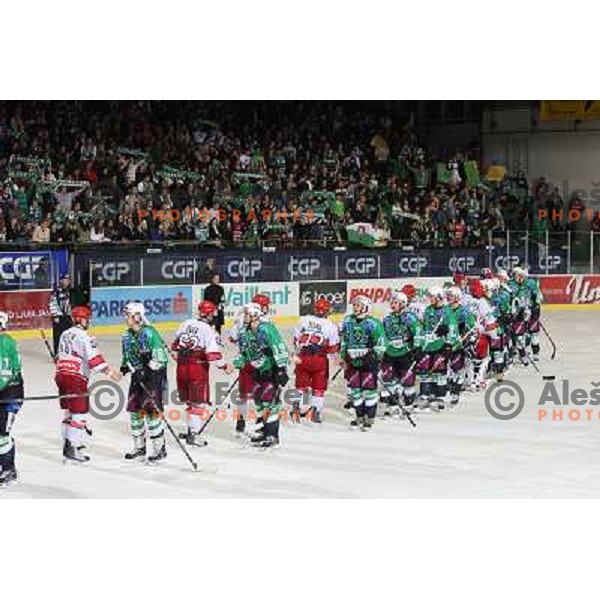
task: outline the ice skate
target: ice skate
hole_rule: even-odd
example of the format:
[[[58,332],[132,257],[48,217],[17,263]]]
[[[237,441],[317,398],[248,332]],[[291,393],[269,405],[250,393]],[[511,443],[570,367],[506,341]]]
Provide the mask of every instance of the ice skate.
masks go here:
[[[4,487],[8,487],[12,483],[17,482],[17,472],[14,466],[7,469],[3,469],[0,473],[0,488]]]
[[[141,438],[134,438],[134,447],[131,451],[127,452],[124,456],[125,460],[135,460],[139,458],[145,458],[146,452],[146,446],[144,438],[140,437]]]

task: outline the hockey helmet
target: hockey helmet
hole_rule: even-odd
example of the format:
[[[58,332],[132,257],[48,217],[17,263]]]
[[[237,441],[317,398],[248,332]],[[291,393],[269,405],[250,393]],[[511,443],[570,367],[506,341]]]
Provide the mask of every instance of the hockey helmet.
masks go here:
[[[408,305],[408,297],[404,292],[400,291],[395,291],[391,293],[390,303],[393,310],[396,305],[396,307],[403,308]]]
[[[314,305],[314,311],[315,315],[320,316],[327,316],[331,310],[331,303],[325,298],[319,298]]]
[[[445,293],[443,289],[444,288],[438,287],[437,286],[430,289],[428,294],[431,299],[431,301],[435,303],[435,302],[444,301],[445,299]]]
[[[92,314],[91,310],[88,306],[80,305],[82,306],[77,306],[72,309],[72,318],[75,323],[80,323],[83,321],[89,322],[91,318]]]
[[[466,276],[464,273],[460,272],[455,272],[453,275],[453,283],[459,288],[466,284]]]
[[[126,318],[128,317],[132,317],[134,321],[139,324],[147,324],[148,321],[145,315],[145,308],[143,304],[139,302],[130,302],[125,305],[123,312],[123,314]]]
[[[263,315],[263,311],[261,305],[255,302],[251,302],[244,306],[244,311],[251,319],[255,319],[260,317]]]
[[[456,286],[453,286],[446,290],[446,296],[449,302],[453,304],[458,303],[462,300],[462,292],[460,288]]]
[[[6,330],[8,326],[9,320],[9,316],[7,312],[1,311],[0,312],[0,330]]]
[[[410,284],[407,284],[402,287],[401,292],[405,294],[408,299],[408,300],[412,300],[415,296],[417,292],[417,291],[414,285]]]
[[[251,302],[259,305],[263,309],[263,313],[267,313],[270,305],[270,297],[265,294],[259,293],[252,296]]]
[[[198,311],[199,317],[204,318],[210,318],[214,316],[217,310],[217,308],[214,303],[208,300],[202,300],[198,305]]]
[[[507,271],[503,269],[498,269],[496,273],[496,276],[498,280],[502,283],[504,283],[508,282],[509,278]]]
[[[370,314],[372,307],[372,301],[368,296],[360,294],[362,295],[356,295],[351,301],[355,316],[360,317],[364,317]]]

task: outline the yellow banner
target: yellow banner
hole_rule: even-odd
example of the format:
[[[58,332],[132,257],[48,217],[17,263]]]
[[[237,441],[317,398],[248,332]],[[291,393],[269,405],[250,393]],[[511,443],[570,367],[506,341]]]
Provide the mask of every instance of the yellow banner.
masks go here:
[[[600,100],[592,100],[590,101],[585,101],[585,109],[584,118],[592,120],[593,119],[600,119]]]
[[[506,167],[501,165],[494,165],[489,168],[486,174],[486,180],[495,182],[503,180],[505,176],[506,172]]]
[[[600,119],[600,101],[596,100],[591,100],[587,101],[579,100],[560,101],[554,100],[541,101],[541,121],[567,121]]]
[[[541,121],[574,120],[583,120],[585,112],[585,107],[586,101],[578,100],[561,101],[555,100],[546,100],[541,102]]]

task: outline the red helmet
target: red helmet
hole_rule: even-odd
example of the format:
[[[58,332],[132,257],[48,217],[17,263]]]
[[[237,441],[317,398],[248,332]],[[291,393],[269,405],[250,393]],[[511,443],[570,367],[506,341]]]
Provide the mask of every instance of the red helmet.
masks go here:
[[[198,305],[198,312],[200,317],[210,317],[214,316],[215,312],[216,312],[217,308],[213,302],[206,300],[202,300]]]
[[[473,279],[471,282],[471,293],[474,298],[481,298],[484,296],[484,292],[482,284],[482,280],[477,279]]]
[[[268,309],[270,305],[270,297],[264,294],[258,293],[253,296],[251,301],[258,304],[264,309]]]
[[[402,287],[401,292],[405,294],[410,301],[416,294],[416,288],[411,284],[407,284]]]
[[[315,302],[314,307],[314,311],[315,315],[320,316],[325,316],[330,313],[331,308],[331,304],[328,300],[324,298],[320,298]]]
[[[464,273],[460,272],[455,272],[453,275],[453,281],[456,286],[461,287],[461,286],[466,280],[466,276]]]
[[[491,269],[489,268],[483,268],[481,274],[481,279],[492,279],[493,277],[493,273]]]
[[[72,318],[74,322],[78,322],[82,320],[86,320],[89,321],[91,317],[91,309],[87,306],[77,306],[72,309]]]

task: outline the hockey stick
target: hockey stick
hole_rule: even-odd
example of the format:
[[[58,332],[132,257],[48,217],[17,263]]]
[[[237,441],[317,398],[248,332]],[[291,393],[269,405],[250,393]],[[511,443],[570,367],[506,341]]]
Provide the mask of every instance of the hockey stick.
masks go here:
[[[402,403],[399,398],[399,406],[402,413],[405,416],[412,426],[416,428],[416,424],[413,420],[410,412],[406,410]],[[392,396],[394,395],[379,375],[378,379],[380,383],[390,394]]]
[[[547,337],[549,341],[552,346],[552,349],[551,360],[554,360],[556,355],[557,347],[549,333],[544,325],[540,319],[539,323],[540,327]]]
[[[343,371],[344,367],[345,366],[340,366],[333,376],[330,382],[333,383],[342,371]]]
[[[215,415],[221,407],[215,407],[215,409],[210,413],[209,417],[202,426],[197,435],[200,436],[206,428]],[[227,398],[237,383],[239,379],[239,374],[226,392],[226,398]],[[229,402],[224,408],[229,408]]]
[[[168,430],[176,441],[178,445],[196,472],[198,470],[198,466],[184,446],[166,418],[162,418]],[[143,382],[139,381],[140,386],[146,394],[147,396],[151,396],[147,388]],[[153,409],[157,410],[155,404]]]
[[[56,363],[57,358],[50,346],[50,345],[44,331],[41,328],[39,331],[46,347],[54,363]]]

